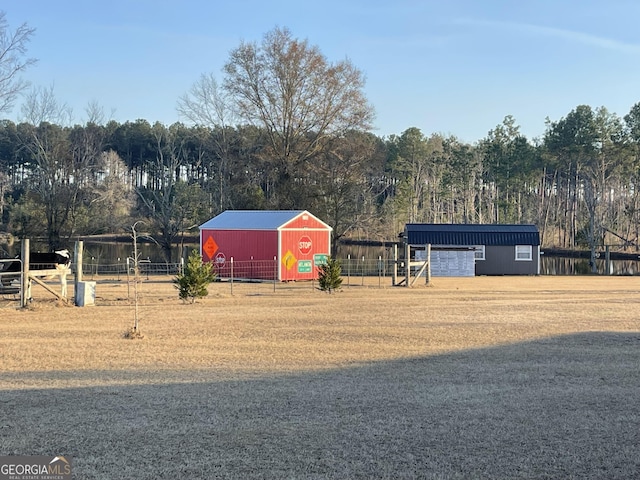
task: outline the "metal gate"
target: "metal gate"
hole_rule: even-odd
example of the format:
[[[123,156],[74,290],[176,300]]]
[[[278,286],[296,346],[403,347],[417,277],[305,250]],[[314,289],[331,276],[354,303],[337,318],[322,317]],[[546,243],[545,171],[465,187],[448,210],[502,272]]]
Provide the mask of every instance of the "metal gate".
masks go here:
[[[24,271],[22,261],[19,259],[2,259],[0,262],[0,295],[20,295],[24,284],[23,277]],[[18,272],[15,267],[12,266],[18,265]]]

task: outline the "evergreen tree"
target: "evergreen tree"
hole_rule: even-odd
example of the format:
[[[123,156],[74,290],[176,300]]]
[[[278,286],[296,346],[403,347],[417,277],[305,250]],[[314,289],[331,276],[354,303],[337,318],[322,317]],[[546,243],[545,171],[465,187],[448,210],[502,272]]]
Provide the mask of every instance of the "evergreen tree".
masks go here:
[[[186,302],[190,298],[190,303],[194,303],[197,298],[202,298],[208,295],[208,285],[215,280],[216,276],[211,263],[203,263],[201,255],[195,250],[190,254],[183,273],[177,275],[173,281],[179,292],[179,298]]]
[[[320,289],[329,293],[340,288],[342,283],[341,272],[341,265],[339,260],[328,256],[326,263],[318,267],[319,270],[318,275]]]

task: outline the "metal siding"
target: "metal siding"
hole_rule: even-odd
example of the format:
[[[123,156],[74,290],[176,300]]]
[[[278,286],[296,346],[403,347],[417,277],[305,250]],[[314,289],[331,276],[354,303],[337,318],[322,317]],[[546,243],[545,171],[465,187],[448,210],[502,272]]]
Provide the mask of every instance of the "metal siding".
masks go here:
[[[326,229],[322,230],[294,229],[280,230],[281,241],[279,261],[279,266],[281,273],[280,280],[284,281],[297,280],[311,280],[317,278],[317,273],[313,261],[316,254],[330,254],[330,231]],[[307,236],[311,239],[312,245],[309,253],[302,253],[299,248],[299,244],[300,240],[303,236]],[[301,260],[311,261],[311,272],[305,273],[298,272],[298,262]],[[288,270],[283,263],[283,259],[289,250],[297,260]]]
[[[286,225],[289,228],[296,228],[301,227],[330,229],[330,227],[306,210],[227,210],[201,225],[199,229],[232,230],[274,230],[282,227]]]
[[[331,230],[331,228],[326,224],[313,215],[306,211],[304,211],[288,222],[283,225],[279,228],[283,230],[292,229],[310,229]]]
[[[277,253],[278,251],[277,260],[277,280],[279,281],[283,281],[282,274],[283,276],[282,254],[281,256],[282,248],[282,232],[278,230],[277,235]]]
[[[536,275],[538,272],[538,265],[539,247],[533,245],[532,252],[532,261],[515,261],[515,246],[485,246],[485,260],[476,261],[476,275]]]
[[[496,246],[519,245],[540,245],[539,233],[535,225],[510,225],[498,224],[494,225],[478,224],[407,224],[405,228],[407,240],[410,245],[423,245],[427,244],[438,245],[491,245]]]
[[[218,253],[223,253],[227,266],[233,256],[234,262],[259,261],[272,261],[276,256],[277,264],[277,273],[279,281],[294,280],[310,280],[317,277],[314,261],[314,254],[329,254],[332,229],[307,211],[299,211],[226,211],[210,220],[200,227],[200,250],[204,261],[213,261]],[[301,237],[306,236],[310,238],[312,245],[310,252],[306,254],[302,253],[298,247]],[[288,270],[283,263],[283,257],[290,249],[295,258],[295,262]],[[301,260],[311,261],[311,272],[298,272],[298,263]],[[210,257],[206,252],[205,244],[211,237],[218,247]]]
[[[205,252],[203,255],[203,260],[210,261],[219,253],[223,253],[228,262],[232,256],[235,261],[242,261],[255,260],[273,260],[273,257],[278,255],[277,231],[252,231],[230,230],[214,230],[202,229],[201,248],[210,236],[218,244],[218,248],[211,259]]]

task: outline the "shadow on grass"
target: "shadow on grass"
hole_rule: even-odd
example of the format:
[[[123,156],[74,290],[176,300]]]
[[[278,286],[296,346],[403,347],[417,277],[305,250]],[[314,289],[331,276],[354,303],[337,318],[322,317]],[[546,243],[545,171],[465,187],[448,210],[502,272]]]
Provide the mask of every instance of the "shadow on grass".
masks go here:
[[[321,478],[418,478],[422,479],[519,478],[633,479],[640,471],[640,334],[595,332],[421,358],[366,364],[345,369],[256,378],[216,378],[215,372],[198,372],[199,381],[167,383],[158,372],[158,384],[140,385],[154,381],[140,374],[131,374],[132,385],[101,387],[0,391],[0,454],[70,455],[74,461],[75,479]],[[62,372],[45,374],[49,379],[62,380],[80,375]],[[112,371],[85,373],[109,381]],[[0,373],[0,380],[15,382],[15,377]]]

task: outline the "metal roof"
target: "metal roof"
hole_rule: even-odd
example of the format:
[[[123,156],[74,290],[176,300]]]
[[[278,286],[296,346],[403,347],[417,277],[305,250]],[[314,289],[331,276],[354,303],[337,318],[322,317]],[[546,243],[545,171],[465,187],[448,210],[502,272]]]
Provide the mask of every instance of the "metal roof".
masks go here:
[[[503,224],[406,224],[405,229],[406,241],[411,245],[478,245],[502,246],[519,245],[540,245],[539,231],[535,225]]]
[[[227,210],[206,222],[200,226],[200,230],[205,229],[232,230],[276,230],[292,220],[303,214],[307,214],[324,225],[326,225],[306,210],[279,210],[275,211],[265,210]]]

